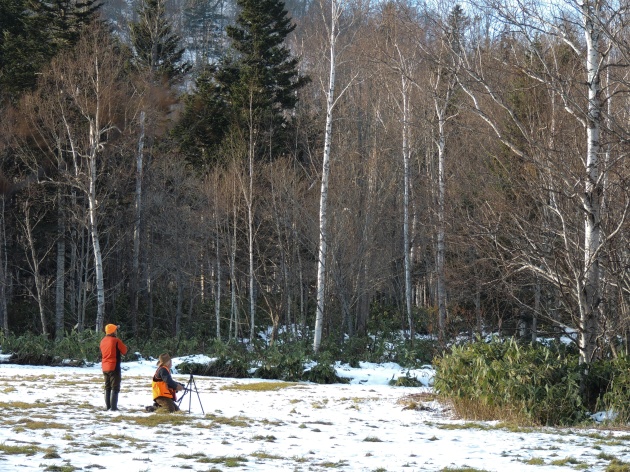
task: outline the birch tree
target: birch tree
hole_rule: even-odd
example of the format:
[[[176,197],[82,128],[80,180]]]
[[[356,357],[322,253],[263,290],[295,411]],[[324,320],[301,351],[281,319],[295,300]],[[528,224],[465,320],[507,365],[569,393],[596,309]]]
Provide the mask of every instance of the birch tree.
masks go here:
[[[337,54],[336,48],[339,37],[339,23],[343,10],[343,3],[339,0],[329,0],[330,16],[324,14],[325,3],[320,3],[324,17],[328,40],[329,54],[328,58],[329,64],[329,73],[327,85],[325,89],[326,105],[326,120],[325,124],[319,210],[319,236],[316,295],[316,309],[313,348],[314,352],[318,352],[322,341],[322,337],[324,317],[325,290],[326,280],[327,235],[328,214],[328,192],[329,186],[333,117],[333,111],[336,102],[335,91],[335,81]]]
[[[546,90],[560,97],[565,110],[584,131],[582,142],[574,151],[583,157],[566,167],[545,159],[546,152],[558,153],[557,149],[543,151],[546,142],[538,136],[540,123],[527,122],[510,101],[506,92],[493,85],[487,63],[481,56],[481,47],[473,57],[471,48],[459,56],[467,77],[458,82],[470,99],[472,108],[516,158],[535,167],[543,176],[552,173],[556,190],[554,199],[539,202],[547,207],[554,219],[547,228],[555,228],[556,241],[561,242],[564,253],[562,264],[549,260],[538,241],[532,239],[526,220],[511,219],[524,241],[523,253],[499,245],[500,250],[511,251],[510,263],[514,271],[527,271],[543,279],[565,293],[570,288],[572,303],[578,315],[575,322],[579,334],[580,362],[589,363],[594,359],[600,334],[599,319],[601,312],[601,253],[622,228],[628,203],[626,196],[617,220],[608,225],[607,235],[603,233],[602,204],[603,183],[622,154],[604,167],[600,159],[605,96],[600,84],[611,39],[618,38],[617,21],[611,21],[626,10],[616,12],[609,2],[599,0],[551,2],[545,6],[528,2],[487,2],[483,5],[496,21],[495,26],[504,25],[510,33],[504,35],[506,47],[502,55],[496,54],[496,65],[503,65],[505,71],[516,71]],[[576,79],[561,68],[571,56],[582,64]],[[582,219],[582,228],[572,232],[574,217],[578,213]],[[498,118],[498,111],[510,122],[511,131]],[[536,249],[536,254],[527,251],[528,246]],[[571,305],[566,305],[567,312],[572,313]],[[606,139],[613,139],[614,134],[608,134]]]

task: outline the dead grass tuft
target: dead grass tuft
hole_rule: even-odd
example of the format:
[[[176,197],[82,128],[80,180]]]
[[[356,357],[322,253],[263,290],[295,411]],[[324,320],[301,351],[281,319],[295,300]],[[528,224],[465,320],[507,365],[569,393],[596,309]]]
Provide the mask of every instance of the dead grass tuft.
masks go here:
[[[295,382],[256,382],[258,383],[240,384],[234,384],[228,385],[221,387],[221,390],[238,391],[259,391],[263,392],[272,391],[276,391],[281,389],[293,387],[299,384]]]

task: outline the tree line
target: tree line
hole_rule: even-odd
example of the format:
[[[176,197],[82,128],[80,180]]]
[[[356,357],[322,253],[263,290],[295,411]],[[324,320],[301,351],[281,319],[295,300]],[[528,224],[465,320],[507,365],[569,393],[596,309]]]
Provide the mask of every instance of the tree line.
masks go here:
[[[292,16],[280,0],[191,1],[175,16],[164,0],[140,0],[128,18],[106,16],[113,4],[0,0],[0,82],[1,118],[0,321],[4,332],[38,332],[60,339],[70,330],[101,329],[105,322],[121,323],[136,336],[196,336],[253,341],[260,329],[270,327],[272,343],[282,333],[312,342],[315,349],[384,328],[434,335],[444,342],[463,332],[502,331],[534,341],[540,336],[574,336],[584,363],[628,350],[628,168],[627,7],[610,1],[503,2],[499,0],[422,4],[405,0],[373,3],[330,0],[291,3]]]

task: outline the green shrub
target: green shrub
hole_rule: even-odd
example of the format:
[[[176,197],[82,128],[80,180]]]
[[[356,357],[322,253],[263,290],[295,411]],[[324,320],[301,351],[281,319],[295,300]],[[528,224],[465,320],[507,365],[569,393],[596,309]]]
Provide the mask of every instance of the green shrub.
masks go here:
[[[177,367],[178,372],[185,374],[191,374],[205,376],[239,378],[249,378],[249,368],[247,362],[239,357],[234,357],[222,356],[206,364],[187,362],[180,363]]]
[[[405,376],[398,377],[397,379],[392,379],[387,383],[392,386],[405,387],[420,387],[424,385],[414,376],[411,376],[408,371]]]
[[[605,362],[601,362],[596,365],[592,365],[589,371],[589,377],[592,383],[598,382],[602,385],[600,389],[601,394],[597,403],[597,409],[610,410],[617,414],[617,416],[614,421],[619,423],[626,424],[630,421],[630,407],[628,404],[628,391],[630,391],[630,360],[624,356],[611,361]]]
[[[567,356],[556,346],[530,345],[519,345],[514,339],[496,340],[487,343],[479,341],[461,346],[452,347],[451,352],[435,360],[436,371],[435,388],[438,393],[449,398],[460,415],[469,416],[471,412],[479,417],[485,415],[501,419],[521,421],[534,424],[553,425],[575,424],[587,417],[580,386],[582,378],[577,356]]]
[[[326,355],[322,355],[316,364],[308,370],[303,373],[302,380],[320,384],[349,383],[348,379],[337,376],[333,361]]]

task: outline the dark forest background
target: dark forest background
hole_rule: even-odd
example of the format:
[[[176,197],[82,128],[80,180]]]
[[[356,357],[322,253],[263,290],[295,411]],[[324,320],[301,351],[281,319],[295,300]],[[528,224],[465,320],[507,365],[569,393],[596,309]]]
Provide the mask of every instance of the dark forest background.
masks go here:
[[[129,337],[251,341],[263,330],[272,344],[281,335],[310,342],[315,327],[321,184],[331,68],[335,73],[326,233],[327,253],[323,334],[325,342],[338,345],[384,330],[431,335],[442,343],[462,333],[501,332],[530,340],[575,333],[586,361],[626,350],[629,330],[628,169],[629,115],[627,10],[613,2],[562,2],[511,9],[509,1],[429,5],[410,1],[368,2],[249,0],[140,0],[130,3],[113,0],[0,0],[0,326],[5,334],[36,333],[60,341],[72,331],[101,330],[105,323],[117,323]]]

